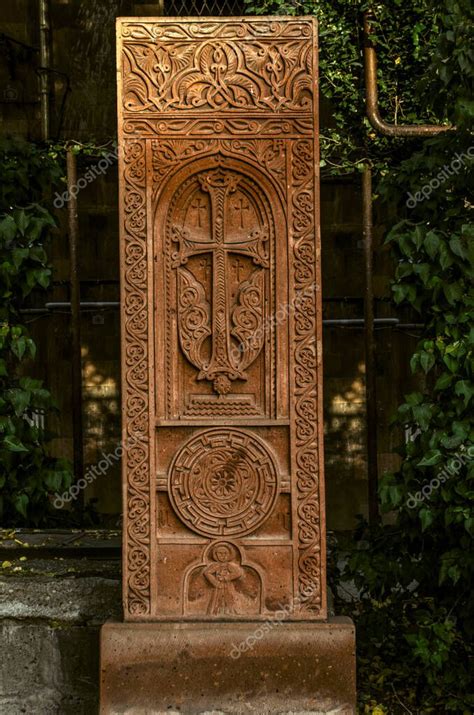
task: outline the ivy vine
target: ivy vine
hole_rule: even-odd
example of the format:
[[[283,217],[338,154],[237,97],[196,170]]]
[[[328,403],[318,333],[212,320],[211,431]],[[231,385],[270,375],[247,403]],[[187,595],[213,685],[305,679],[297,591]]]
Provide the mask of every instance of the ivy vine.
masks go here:
[[[29,332],[21,310],[25,300],[35,290],[45,291],[50,284],[52,272],[46,249],[56,230],[56,222],[48,207],[48,196],[53,186],[59,184],[63,171],[56,152],[25,142],[6,140],[0,144],[0,170],[2,177],[0,188],[0,479],[0,517],[4,526],[45,524],[51,515],[49,494],[65,489],[70,485],[72,477],[70,466],[66,461],[50,456],[47,447],[51,435],[42,426],[43,418],[56,409],[52,396],[40,381],[29,376],[32,361],[36,355],[36,346]]]
[[[52,274],[48,253],[52,240],[65,240],[57,226],[57,214],[54,210],[54,194],[61,195],[66,188],[65,166],[67,150],[72,150],[82,163],[109,155],[113,142],[102,144],[71,142],[39,144],[6,138],[0,144],[0,171],[2,178],[0,186],[0,519],[3,526],[63,526],[67,523],[77,525],[90,521],[90,506],[82,513],[72,514],[54,509],[54,496],[68,489],[74,478],[70,461],[51,456],[49,444],[53,436],[47,428],[48,416],[57,412],[56,402],[41,381],[32,377],[37,350],[22,309],[31,294],[46,291],[51,284]]]

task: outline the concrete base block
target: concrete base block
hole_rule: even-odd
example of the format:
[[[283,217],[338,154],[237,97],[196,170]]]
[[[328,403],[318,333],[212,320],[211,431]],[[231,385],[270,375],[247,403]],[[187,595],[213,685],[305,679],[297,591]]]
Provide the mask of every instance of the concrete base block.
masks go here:
[[[333,618],[323,623],[306,622],[164,623],[106,623],[101,630],[101,715],[223,715],[253,713],[257,715],[273,714],[286,715],[355,715],[355,631],[353,623],[348,618]]]

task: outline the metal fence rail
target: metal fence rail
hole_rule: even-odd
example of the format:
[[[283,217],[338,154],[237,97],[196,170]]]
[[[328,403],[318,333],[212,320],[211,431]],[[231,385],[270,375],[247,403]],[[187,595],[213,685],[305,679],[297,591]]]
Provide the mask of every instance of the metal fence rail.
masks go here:
[[[242,15],[244,11],[244,4],[243,0],[165,0],[164,7],[164,14],[167,16],[235,16]]]

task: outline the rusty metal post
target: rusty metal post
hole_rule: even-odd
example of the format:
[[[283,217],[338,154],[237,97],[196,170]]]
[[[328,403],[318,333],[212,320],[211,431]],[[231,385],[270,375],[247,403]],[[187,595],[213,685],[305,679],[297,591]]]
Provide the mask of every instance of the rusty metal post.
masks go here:
[[[367,164],[362,175],[363,226],[365,277],[364,310],[365,329],[364,333],[365,343],[366,417],[367,443],[368,486],[369,494],[369,520],[372,525],[378,520],[379,513],[378,504],[378,477],[377,420],[376,385],[376,369],[375,358],[376,354],[374,320],[373,269],[373,218],[372,195],[372,168]]]
[[[50,33],[49,4],[48,0],[39,0],[39,20],[40,42],[40,64],[39,73],[40,95],[41,135],[42,140],[45,141],[49,139],[50,133],[50,82],[49,76],[50,58]]]
[[[80,286],[78,266],[78,219],[76,190],[71,190],[77,185],[77,165],[76,156],[69,146],[67,153],[67,175],[68,205],[68,217],[70,260],[71,310],[72,356],[72,396],[74,472],[76,480],[82,477],[84,472],[83,443],[82,394],[82,373],[80,307]]]

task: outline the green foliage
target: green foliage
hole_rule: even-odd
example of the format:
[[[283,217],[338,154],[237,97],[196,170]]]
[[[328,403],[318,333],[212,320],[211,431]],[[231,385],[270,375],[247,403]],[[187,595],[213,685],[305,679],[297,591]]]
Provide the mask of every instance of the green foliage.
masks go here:
[[[474,140],[472,136],[473,103],[473,8],[469,0],[418,0],[412,4],[397,0],[371,4],[362,0],[306,0],[247,0],[251,13],[316,14],[320,28],[320,92],[332,111],[321,145],[323,170],[340,175],[370,161],[379,178],[377,193],[387,206],[387,216],[397,214],[386,240],[395,260],[393,303],[414,313],[425,326],[410,367],[418,378],[419,390],[407,395],[394,418],[394,426],[413,437],[400,446],[401,469],[382,478],[380,489],[381,508],[388,515],[380,525],[369,527],[362,519],[355,534],[333,546],[331,574],[338,610],[355,617],[358,636],[360,713],[420,714],[467,713],[474,712],[472,673],[474,615],[470,597],[474,573],[473,533],[474,529],[473,363],[474,321],[474,233],[472,218]],[[427,140],[386,139],[377,135],[364,118],[361,12],[369,6],[375,14],[374,36],[379,62],[378,78],[381,112],[387,121],[402,123],[451,122],[457,129]],[[347,584],[352,582],[358,595],[348,596]]]
[[[319,59],[321,106],[323,118],[330,113],[329,119],[324,121],[324,133],[321,137],[321,161],[322,175],[339,175],[363,169],[366,159],[381,173],[387,173],[394,161],[410,154],[412,142],[378,136],[365,117],[363,51],[362,34],[362,12],[368,8],[373,11],[372,36],[377,48],[379,67],[379,101],[382,114],[387,121],[399,123],[443,122],[447,117],[444,104],[438,106],[435,113],[433,107],[420,99],[421,94],[428,92],[426,72],[427,59],[436,48],[437,38],[442,25],[441,15],[433,9],[431,0],[419,0],[415,3],[407,3],[402,0],[387,0],[382,3],[370,3],[364,0],[246,0],[248,13],[261,14],[314,15],[319,21]]]
[[[34,415],[38,413],[46,414],[55,408],[50,394],[40,381],[27,376],[31,361],[36,357],[36,347],[22,318],[21,309],[24,299],[37,289],[44,290],[50,285],[51,272],[46,251],[47,245],[55,228],[55,221],[46,207],[48,192],[60,181],[63,171],[56,152],[25,143],[5,141],[0,145],[0,169],[2,176],[0,191],[0,517],[3,525],[40,525],[48,519],[50,493],[63,490],[69,486],[72,476],[68,463],[49,457],[46,448],[49,435],[34,423]]]

